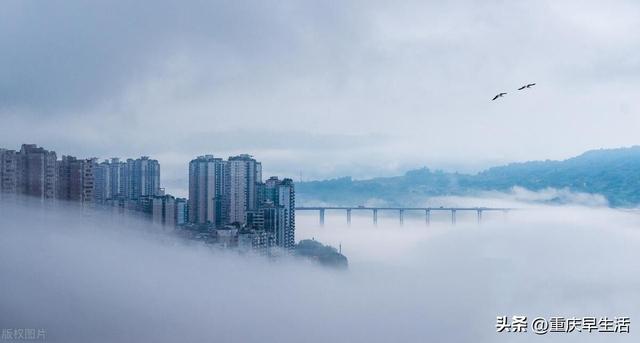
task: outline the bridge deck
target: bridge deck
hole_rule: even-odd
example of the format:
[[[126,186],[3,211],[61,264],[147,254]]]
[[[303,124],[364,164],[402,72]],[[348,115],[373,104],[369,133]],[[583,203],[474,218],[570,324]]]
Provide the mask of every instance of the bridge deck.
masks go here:
[[[505,213],[515,209],[511,208],[475,207],[376,207],[358,206],[354,207],[342,206],[302,206],[300,207],[296,207],[296,211],[317,211],[319,214],[319,220],[321,225],[324,225],[326,210],[332,210],[345,211],[347,216],[347,223],[351,224],[351,212],[354,210],[371,211],[373,215],[373,223],[378,224],[378,211],[398,211],[400,224],[404,224],[404,216],[406,211],[421,211],[425,213],[425,221],[429,226],[432,211],[445,211],[451,213],[451,223],[456,224],[456,212],[461,211],[475,211],[477,214],[477,222],[480,223],[482,219],[482,213],[486,211],[501,211]]]
[[[507,211],[514,210],[514,208],[504,208],[482,207],[345,207],[337,206],[315,207],[305,207],[296,207],[296,210],[309,210],[313,211],[326,210],[391,210],[396,211],[400,210],[415,211],[453,211],[451,210],[460,211],[475,211],[479,210],[486,211]]]

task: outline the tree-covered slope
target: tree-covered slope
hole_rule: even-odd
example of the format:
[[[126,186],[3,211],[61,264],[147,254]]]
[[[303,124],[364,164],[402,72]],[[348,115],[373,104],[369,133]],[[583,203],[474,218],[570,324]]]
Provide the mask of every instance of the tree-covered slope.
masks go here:
[[[474,175],[433,171],[426,168],[409,171],[403,176],[379,178],[367,180],[353,180],[349,177],[328,180],[301,183],[297,185],[299,203],[327,203],[347,205],[357,205],[377,199],[393,205],[409,205],[422,200],[428,196],[451,195],[467,195],[485,191],[504,191],[516,186],[537,190],[548,188],[567,188],[576,192],[599,194],[605,196],[611,206],[620,207],[635,206],[640,204],[640,145],[629,148],[593,150],[576,157],[561,161],[534,161],[522,163],[515,163],[489,169]]]

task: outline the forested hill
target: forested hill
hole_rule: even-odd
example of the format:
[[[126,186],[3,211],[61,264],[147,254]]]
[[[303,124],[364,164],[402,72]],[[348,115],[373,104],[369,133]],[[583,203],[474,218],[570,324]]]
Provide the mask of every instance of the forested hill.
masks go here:
[[[464,174],[430,170],[426,168],[409,171],[404,175],[395,177],[383,177],[366,180],[353,180],[349,177],[328,180],[298,183],[296,191],[299,204],[328,203],[339,205],[358,205],[374,199],[378,199],[390,205],[411,205],[421,201],[430,196],[477,194],[482,191],[507,191],[516,185],[531,190],[539,190],[547,188],[566,188],[576,192],[600,194],[606,197],[612,207],[630,207],[640,205],[640,145],[627,148],[592,150],[575,157],[561,161],[534,161],[510,164],[491,168],[477,174]]]

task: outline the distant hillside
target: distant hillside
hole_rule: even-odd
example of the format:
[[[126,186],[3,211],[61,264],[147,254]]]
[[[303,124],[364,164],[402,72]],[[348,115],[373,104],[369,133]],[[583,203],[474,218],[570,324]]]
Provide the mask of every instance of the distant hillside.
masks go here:
[[[409,171],[404,176],[378,178],[355,181],[348,177],[322,181],[306,182],[297,185],[297,197],[300,204],[320,202],[347,205],[358,205],[375,198],[392,205],[409,205],[424,201],[425,197],[448,195],[469,195],[483,191],[506,191],[517,185],[534,191],[550,187],[555,188],[567,188],[571,191],[604,195],[612,207],[628,207],[640,205],[640,145],[628,148],[592,150],[576,157],[561,161],[534,161],[494,167],[474,175],[433,171],[426,168]]]

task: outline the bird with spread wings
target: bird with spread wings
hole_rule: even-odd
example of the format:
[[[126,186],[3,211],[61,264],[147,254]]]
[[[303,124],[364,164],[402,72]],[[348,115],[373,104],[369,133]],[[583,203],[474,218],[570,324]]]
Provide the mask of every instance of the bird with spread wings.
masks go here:
[[[527,88],[531,88],[531,87],[536,85],[536,83],[531,83],[527,84],[517,89],[519,90],[523,90]]]
[[[492,99],[492,101],[497,99],[507,94],[508,93],[502,92],[498,94]]]

